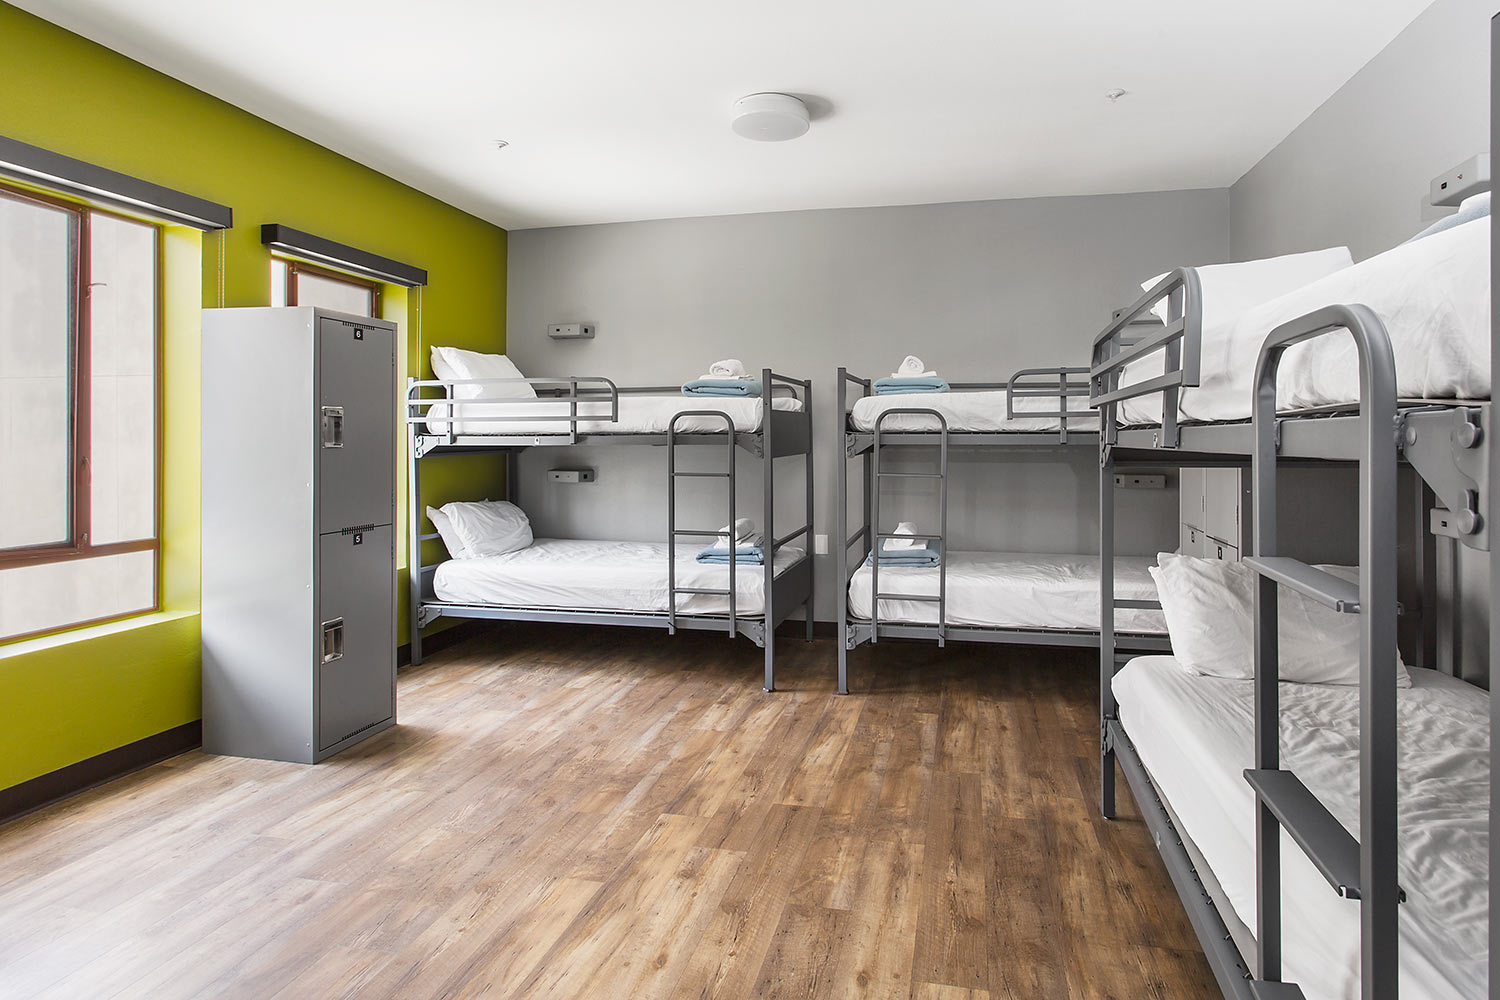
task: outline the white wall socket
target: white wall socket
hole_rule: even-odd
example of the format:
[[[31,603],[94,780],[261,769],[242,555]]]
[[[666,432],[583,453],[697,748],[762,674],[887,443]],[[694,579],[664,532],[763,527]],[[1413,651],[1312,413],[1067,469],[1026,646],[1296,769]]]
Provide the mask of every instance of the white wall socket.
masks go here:
[[[554,339],[593,339],[595,334],[594,324],[578,323],[555,323],[548,326],[548,336]]]
[[[553,469],[548,471],[548,480],[551,482],[569,484],[581,484],[594,482],[596,477],[595,470],[591,468],[582,468],[580,469]]]
[[[815,534],[815,555],[828,555],[828,534]]]
[[[1152,489],[1156,490],[1165,489],[1166,481],[1165,475],[1155,474],[1115,474],[1114,479],[1115,488],[1126,489]]]
[[[1430,201],[1433,206],[1457,207],[1465,197],[1490,189],[1490,155],[1486,152],[1479,153],[1431,181]]]

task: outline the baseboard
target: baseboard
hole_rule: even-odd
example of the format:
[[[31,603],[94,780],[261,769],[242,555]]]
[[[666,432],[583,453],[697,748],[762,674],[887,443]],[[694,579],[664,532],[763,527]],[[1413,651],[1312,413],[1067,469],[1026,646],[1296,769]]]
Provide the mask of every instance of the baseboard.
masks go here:
[[[202,722],[198,720],[145,738],[0,790],[0,823],[6,822],[76,794],[196,748],[202,745]]]
[[[448,628],[430,635],[423,637],[422,644],[424,657],[434,654],[459,643],[471,637],[482,623],[480,620],[462,620]],[[410,642],[397,646],[397,667],[409,666],[411,662],[411,651]]]

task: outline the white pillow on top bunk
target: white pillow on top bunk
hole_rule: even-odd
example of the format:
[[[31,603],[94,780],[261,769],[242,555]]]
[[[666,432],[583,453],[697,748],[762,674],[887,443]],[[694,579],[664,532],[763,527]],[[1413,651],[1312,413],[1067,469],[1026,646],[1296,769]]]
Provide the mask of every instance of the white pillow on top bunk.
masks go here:
[[[1347,246],[1242,262],[1197,266],[1201,292],[1202,321],[1205,332],[1211,327],[1234,319],[1245,311],[1352,265],[1352,256]],[[1163,298],[1152,310],[1163,322],[1167,322],[1169,299]],[[1151,288],[1166,276],[1165,272],[1141,284],[1143,292]]]
[[[431,351],[431,363],[435,375],[439,380],[518,379],[525,377],[509,358],[502,354],[489,354],[450,347],[432,346]],[[459,400],[486,399],[536,399],[537,395],[531,384],[522,382],[482,385],[460,385],[455,387],[454,398]]]
[[[1254,678],[1254,597],[1256,574],[1242,563],[1162,553],[1151,571],[1167,623],[1174,659],[1189,672],[1221,677],[1245,679]],[[1359,615],[1333,611],[1283,586],[1278,589],[1280,680],[1297,682],[1348,685],[1359,685]],[[1353,583],[1358,581],[1358,569],[1326,565],[1318,567]],[[1397,652],[1397,687],[1410,687],[1411,679]]]
[[[468,559],[502,555],[528,548],[534,540],[528,516],[516,505],[503,501],[482,501],[478,502],[451,502],[438,509],[426,507],[427,516],[436,528],[451,556],[456,559]]]

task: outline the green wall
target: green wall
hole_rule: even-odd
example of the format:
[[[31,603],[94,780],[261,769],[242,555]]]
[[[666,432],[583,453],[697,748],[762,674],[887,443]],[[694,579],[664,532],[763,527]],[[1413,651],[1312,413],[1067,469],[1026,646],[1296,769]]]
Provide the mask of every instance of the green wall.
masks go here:
[[[390,289],[382,308],[401,323],[407,372],[428,375],[423,346],[439,343],[500,352],[505,346],[506,232],[171,78],[1,2],[0,133],[228,205],[234,209],[235,228],[220,235],[168,229],[163,340],[163,611],[158,615],[0,646],[0,789],[199,718],[201,694],[198,617],[200,586],[199,523],[199,307],[269,305],[269,258],[258,237],[261,223],[278,222],[426,268],[430,283],[418,292]],[[504,484],[500,467],[482,460],[450,460],[424,473],[424,498],[433,503],[466,495],[497,495]]]

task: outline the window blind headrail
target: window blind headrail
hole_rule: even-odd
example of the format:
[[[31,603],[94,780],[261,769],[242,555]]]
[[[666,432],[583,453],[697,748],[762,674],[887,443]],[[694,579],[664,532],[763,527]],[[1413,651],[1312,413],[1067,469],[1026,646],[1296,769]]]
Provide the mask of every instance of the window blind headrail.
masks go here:
[[[161,221],[207,231],[226,229],[232,227],[232,208],[107,168],[0,135],[0,176],[77,197],[101,206],[149,216]]]
[[[421,268],[279,224],[268,223],[261,226],[262,243],[272,249],[287,255],[330,266],[351,273],[406,287],[421,286],[427,284],[427,272]]]

